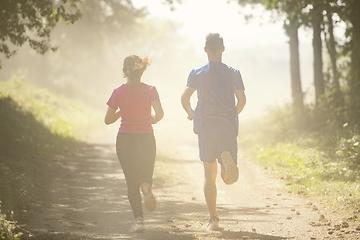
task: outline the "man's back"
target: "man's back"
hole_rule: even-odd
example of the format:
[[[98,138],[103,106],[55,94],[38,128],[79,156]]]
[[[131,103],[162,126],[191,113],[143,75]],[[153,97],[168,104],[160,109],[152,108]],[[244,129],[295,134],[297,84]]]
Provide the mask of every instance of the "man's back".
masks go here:
[[[191,72],[188,79],[187,86],[191,87],[197,90],[198,98],[198,103],[195,110],[194,121],[194,129],[201,129],[210,130],[217,129],[223,131],[230,131],[237,134],[238,124],[238,116],[235,107],[235,98],[234,91],[240,89],[244,89],[242,79],[239,71],[224,64],[219,62],[210,62],[202,67]]]

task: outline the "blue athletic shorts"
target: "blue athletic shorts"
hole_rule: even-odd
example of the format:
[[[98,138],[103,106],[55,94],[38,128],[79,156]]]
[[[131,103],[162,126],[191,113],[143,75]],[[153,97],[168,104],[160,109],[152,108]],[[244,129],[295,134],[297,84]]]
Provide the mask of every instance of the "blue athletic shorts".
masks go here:
[[[229,151],[232,156],[235,163],[237,164],[237,135],[233,133],[226,132],[212,131],[206,131],[201,129],[198,134],[198,140],[200,160],[204,162],[213,163],[217,158],[219,163],[221,163],[221,153],[224,151]]]

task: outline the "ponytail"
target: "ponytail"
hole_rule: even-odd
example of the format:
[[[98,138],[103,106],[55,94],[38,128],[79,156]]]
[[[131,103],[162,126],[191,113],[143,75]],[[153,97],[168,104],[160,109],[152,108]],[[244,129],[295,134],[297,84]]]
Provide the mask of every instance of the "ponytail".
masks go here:
[[[148,57],[146,57],[142,59],[139,56],[135,55],[131,55],[127,57],[124,59],[123,70],[124,78],[139,75],[141,75],[151,63],[151,59]]]

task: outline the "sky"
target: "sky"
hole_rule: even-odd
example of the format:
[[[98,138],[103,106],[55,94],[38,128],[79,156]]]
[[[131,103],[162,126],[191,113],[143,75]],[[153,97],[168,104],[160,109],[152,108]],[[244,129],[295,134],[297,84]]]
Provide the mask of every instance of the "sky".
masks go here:
[[[225,51],[223,55],[223,62],[240,70],[244,82],[247,101],[245,108],[239,117],[240,121],[240,136],[242,128],[241,122],[247,122],[265,115],[269,109],[275,106],[280,106],[291,101],[289,50],[288,39],[282,27],[282,21],[273,22],[270,13],[260,8],[242,7],[235,1],[230,2],[226,0],[183,0],[181,4],[176,4],[172,12],[169,6],[162,4],[163,0],[133,0],[134,7],[147,7],[150,15],[165,19],[169,19],[181,23],[180,33],[193,45],[196,58],[193,68],[201,67],[207,63],[207,57],[203,50],[205,37],[209,32],[219,32],[224,38]],[[170,89],[163,89],[157,85],[164,106],[165,114],[164,120],[154,127],[158,137],[169,143],[172,139],[167,136],[176,136],[175,144],[183,139],[189,139],[196,140],[191,130],[193,124],[186,119],[186,114],[180,107],[180,96],[185,86],[187,77],[191,69],[184,69],[180,74],[184,81],[175,87],[181,89],[174,94]],[[312,91],[312,59],[311,32],[299,29],[302,87],[304,92],[311,97]],[[252,20],[246,21],[245,15],[253,15]],[[195,107],[196,95],[193,95],[193,107]],[[178,128],[174,128],[175,121]],[[151,67],[148,71],[152,72]]]
[[[185,113],[181,106],[180,97],[185,87],[188,75],[192,69],[199,68],[207,63],[207,56],[203,49],[206,35],[211,32],[218,32],[224,37],[225,51],[222,59],[225,64],[240,70],[244,82],[247,101],[246,105],[240,116],[240,134],[242,127],[241,122],[250,121],[265,115],[269,109],[275,106],[280,106],[291,101],[288,39],[283,30],[281,20],[276,22],[272,21],[271,14],[260,7],[244,7],[239,5],[236,0],[183,0],[171,10],[169,5],[164,4],[165,0],[132,0],[135,7],[147,7],[150,17],[174,21],[180,24],[179,34],[183,37],[186,50],[192,56],[186,56],[182,62],[175,58],[167,59],[158,59],[155,54],[152,64],[146,71],[142,80],[147,83],[156,86],[165,111],[165,118],[154,127],[158,137],[166,142],[173,140],[180,143],[182,139],[197,139],[191,131],[192,122],[188,121]],[[136,54],[140,56],[144,56],[154,51],[149,43],[149,49],[138,50],[144,52],[132,52],[133,49],[123,49],[119,45],[122,55],[117,50],[114,58],[110,58],[112,63],[100,63],[105,66],[101,72],[105,74],[102,80],[103,85],[107,90],[96,92],[97,97],[105,103],[114,88],[124,81],[119,64],[123,62],[124,54]],[[303,91],[311,98],[313,92],[311,32],[299,29],[302,87]],[[76,67],[87,82],[98,81],[96,73],[92,77],[93,69],[87,71],[88,65],[82,66],[80,61]],[[62,46],[59,51],[70,53],[77,52]],[[118,123],[109,129],[112,135],[116,134]],[[41,65],[43,59],[36,55],[38,60],[30,60]],[[196,102],[196,93],[191,100],[194,109]],[[27,61],[19,55],[14,61]],[[249,21],[245,20],[245,15],[254,15]],[[4,66],[10,67],[11,59]],[[163,71],[171,72],[171,77]],[[113,68],[104,68],[110,64]],[[107,139],[116,139],[112,136]],[[55,57],[52,61],[56,61],[56,52]],[[96,55],[96,50],[92,54]],[[72,57],[69,62],[73,61]]]
[[[280,106],[291,101],[288,39],[283,30],[281,20],[275,23],[271,21],[271,14],[260,7],[241,7],[236,1],[218,0],[185,0],[180,4],[176,4],[173,11],[160,0],[133,0],[135,7],[147,7],[150,14],[160,18],[169,19],[179,22],[182,26],[180,33],[193,44],[195,50],[201,59],[194,68],[200,67],[206,63],[207,59],[203,51],[205,35],[211,32],[219,32],[223,37],[226,50],[223,55],[223,62],[240,70],[246,88],[247,104],[240,118],[245,121],[263,116],[271,106]],[[312,60],[311,33],[300,28],[299,36],[300,44],[301,72],[304,92],[311,96],[312,92]],[[246,21],[244,15],[253,15],[252,20]]]
[[[259,7],[241,7],[236,1],[218,0],[185,0],[180,4],[176,4],[173,11],[160,0],[149,1],[145,0],[134,0],[135,7],[147,7],[151,15],[161,18],[174,20],[182,24],[180,33],[188,39],[193,45],[202,62],[193,68],[203,66],[207,60],[203,51],[205,34],[212,32],[218,32],[223,36],[226,49],[223,56],[223,62],[235,68],[239,69],[242,75],[246,90],[246,94],[248,101],[244,111],[241,115],[241,119],[248,120],[262,116],[270,106],[278,106],[291,101],[290,83],[289,52],[288,39],[283,30],[281,20],[275,23],[271,21],[270,13]],[[300,28],[299,34],[300,44],[301,74],[303,86],[303,91],[312,95],[312,59],[311,36],[310,32]],[[253,14],[252,20],[246,21],[244,16]]]

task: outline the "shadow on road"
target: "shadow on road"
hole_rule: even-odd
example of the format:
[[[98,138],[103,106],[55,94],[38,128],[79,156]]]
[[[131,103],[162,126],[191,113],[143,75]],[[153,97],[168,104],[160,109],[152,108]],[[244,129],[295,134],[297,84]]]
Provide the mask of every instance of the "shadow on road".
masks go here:
[[[133,217],[127,198],[126,185],[113,145],[83,144],[79,151],[70,155],[57,156],[50,165],[42,187],[50,188],[43,195],[39,194],[38,200],[30,205],[23,219],[24,227],[28,232],[23,235],[22,239],[44,240],[57,239],[61,240],[126,239],[184,240],[205,239],[241,239],[246,236],[250,239],[279,240],[285,238],[241,231],[239,224],[236,220],[226,216],[226,213],[237,211],[237,214],[265,214],[251,209],[234,206],[224,206],[219,210],[225,217],[223,221],[238,227],[219,231],[209,231],[204,228],[207,218],[207,211],[205,203],[202,199],[198,201],[191,198],[193,189],[185,185],[172,186],[156,189],[158,204],[157,210],[153,213],[144,212],[148,229],[143,233],[130,233]]]

